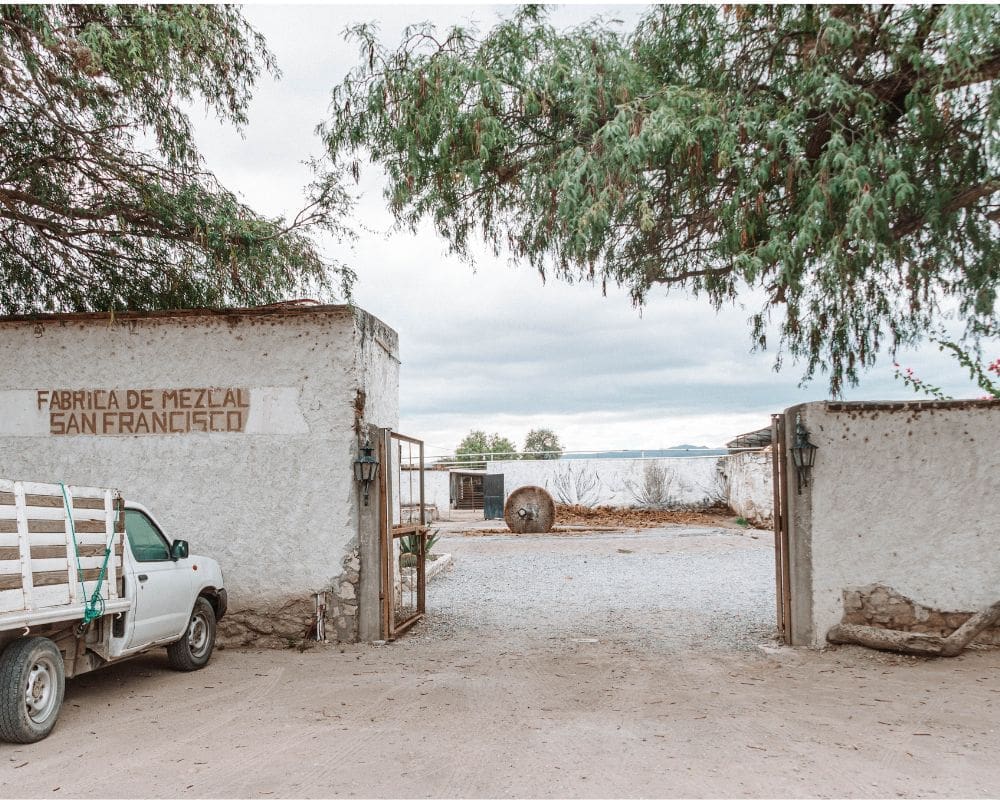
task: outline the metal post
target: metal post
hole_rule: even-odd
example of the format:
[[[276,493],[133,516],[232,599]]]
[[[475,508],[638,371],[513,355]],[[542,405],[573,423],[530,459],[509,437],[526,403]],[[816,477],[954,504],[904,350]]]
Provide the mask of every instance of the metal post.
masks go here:
[[[389,456],[391,449],[389,445],[389,430],[382,429],[378,438],[379,456],[379,521],[381,580],[380,593],[382,616],[382,638],[387,640],[393,637],[394,590],[392,569],[393,543],[390,519],[392,512],[388,488]]]
[[[781,499],[782,493],[780,461],[781,447],[781,429],[782,419],[780,415],[772,415],[772,476],[773,522],[775,565],[775,588],[777,611],[777,623],[780,635],[785,638],[785,626],[783,592],[783,564],[781,544],[781,532],[784,524]]]
[[[425,611],[426,599],[426,556],[427,532],[424,507],[425,498],[424,469],[424,445],[422,440],[419,445],[419,465],[420,469],[419,482],[420,493],[419,498],[420,507],[419,518],[420,529],[419,538],[418,574],[417,613],[423,615]]]

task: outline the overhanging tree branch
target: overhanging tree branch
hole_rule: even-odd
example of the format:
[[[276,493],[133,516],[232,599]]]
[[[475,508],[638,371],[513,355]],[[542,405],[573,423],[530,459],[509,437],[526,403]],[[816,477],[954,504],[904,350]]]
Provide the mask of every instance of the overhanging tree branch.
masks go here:
[[[341,221],[350,202],[334,176],[324,176],[312,189],[316,195],[292,221],[267,219],[238,201],[201,163],[184,105],[198,98],[225,123],[244,124],[252,86],[262,70],[279,74],[262,39],[232,6],[9,5],[0,7],[0,293],[0,313],[272,302],[292,293],[328,294],[340,266],[321,257],[310,234],[322,227],[339,236],[349,235]],[[140,133],[154,137],[152,155],[136,145]]]
[[[766,288],[767,306],[753,318],[755,346],[767,342],[764,319],[771,315],[779,327],[779,350],[804,361],[806,377],[824,369],[836,394],[884,351],[922,338],[947,297],[960,305],[974,342],[981,322],[996,318],[1000,250],[994,196],[1000,156],[991,143],[1000,124],[1000,93],[995,88],[1000,50],[1000,10],[992,6],[788,6],[725,7],[663,6],[652,8],[634,31],[622,33],[594,24],[558,32],[539,10],[518,16],[484,33],[464,30],[445,51],[417,36],[388,51],[366,30],[355,31],[371,53],[334,92],[335,104],[323,132],[334,163],[369,152],[388,172],[387,202],[399,221],[412,225],[429,218],[456,253],[469,257],[473,239],[525,261],[544,275],[622,284],[641,303],[655,285],[685,286],[718,307],[745,286]]]
[[[996,178],[967,189],[955,195],[947,202],[940,206],[939,212],[948,215],[956,213],[957,211],[970,208],[984,198],[1000,192],[1000,178]],[[922,229],[926,223],[926,219],[922,217],[915,217],[901,221],[892,230],[893,239],[899,240]]]

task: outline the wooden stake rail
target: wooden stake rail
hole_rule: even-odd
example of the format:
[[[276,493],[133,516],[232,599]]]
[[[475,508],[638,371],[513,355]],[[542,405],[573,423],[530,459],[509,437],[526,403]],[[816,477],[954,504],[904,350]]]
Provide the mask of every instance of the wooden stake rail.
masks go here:
[[[86,602],[96,589],[109,542],[114,554],[109,558],[100,593],[107,614],[128,608],[129,602],[123,599],[122,571],[124,514],[121,498],[109,489],[66,486],[70,511],[68,515],[61,485],[13,481],[0,478],[0,631],[83,617]],[[73,525],[76,531],[76,544],[73,538]]]

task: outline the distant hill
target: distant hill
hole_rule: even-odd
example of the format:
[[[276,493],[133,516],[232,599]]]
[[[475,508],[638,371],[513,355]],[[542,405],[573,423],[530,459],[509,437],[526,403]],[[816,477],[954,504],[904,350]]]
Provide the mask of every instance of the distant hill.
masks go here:
[[[561,457],[565,460],[594,458],[609,459],[662,458],[678,458],[700,456],[719,456],[728,454],[727,449],[711,448],[700,446],[682,444],[674,447],[665,449],[629,450],[612,451],[590,454],[567,454]]]

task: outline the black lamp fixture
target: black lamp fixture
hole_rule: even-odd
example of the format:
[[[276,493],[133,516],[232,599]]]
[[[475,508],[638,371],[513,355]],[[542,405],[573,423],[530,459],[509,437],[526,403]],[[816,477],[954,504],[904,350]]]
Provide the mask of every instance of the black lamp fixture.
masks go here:
[[[795,439],[791,452],[797,473],[798,483],[798,494],[801,494],[803,485],[808,485],[808,477],[809,471],[814,465],[817,447],[809,441],[809,434],[801,421],[801,416],[796,414]]]
[[[356,480],[362,484],[364,492],[364,505],[369,506],[369,488],[372,481],[376,478],[379,464],[378,460],[373,454],[373,449],[370,440],[367,436],[365,442],[361,447],[361,454],[354,462],[354,475]]]

